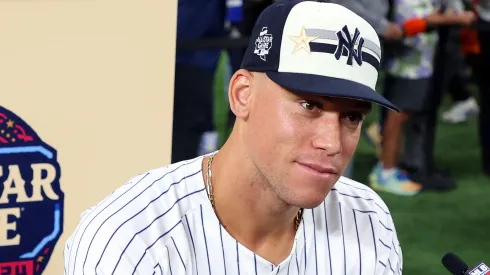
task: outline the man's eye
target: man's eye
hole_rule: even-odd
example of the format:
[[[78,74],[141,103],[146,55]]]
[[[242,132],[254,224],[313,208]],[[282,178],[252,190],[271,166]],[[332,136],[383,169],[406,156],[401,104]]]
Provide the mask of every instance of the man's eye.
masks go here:
[[[365,117],[363,114],[359,113],[350,113],[345,115],[345,119],[346,119],[351,123],[359,123],[363,121]]]
[[[316,109],[314,108],[319,108],[318,104],[314,102],[310,101],[305,101],[301,103],[302,107],[309,111],[312,111]]]

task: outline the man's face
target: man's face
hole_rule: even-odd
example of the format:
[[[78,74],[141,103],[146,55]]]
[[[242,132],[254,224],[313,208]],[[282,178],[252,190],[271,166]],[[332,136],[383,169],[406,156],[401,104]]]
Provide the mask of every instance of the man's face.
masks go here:
[[[361,125],[365,116],[370,110],[371,104],[356,100],[306,95],[286,90],[273,82],[264,74],[256,74],[251,84],[250,110],[246,121],[245,142],[250,158],[262,175],[266,178],[271,189],[286,203],[306,208],[313,208],[321,203],[341,175],[351,159],[359,141]]]

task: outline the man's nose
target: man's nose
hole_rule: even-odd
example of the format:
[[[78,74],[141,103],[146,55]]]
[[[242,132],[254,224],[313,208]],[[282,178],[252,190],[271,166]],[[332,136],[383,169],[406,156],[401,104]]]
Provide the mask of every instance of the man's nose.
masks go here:
[[[327,154],[332,156],[338,154],[342,151],[341,132],[341,125],[338,113],[334,114],[329,114],[319,120],[315,127],[315,134],[312,141],[314,147],[319,149],[326,150]]]

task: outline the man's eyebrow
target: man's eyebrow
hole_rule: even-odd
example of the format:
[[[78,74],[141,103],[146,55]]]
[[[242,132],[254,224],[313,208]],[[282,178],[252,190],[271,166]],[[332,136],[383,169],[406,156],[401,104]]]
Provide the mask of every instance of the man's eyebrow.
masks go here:
[[[355,108],[364,109],[368,110],[366,111],[371,111],[372,107],[372,103],[368,102],[360,101],[358,103],[357,101],[354,105]]]
[[[369,111],[371,111],[373,103],[371,102],[360,100],[353,100],[354,102],[352,105],[352,107],[360,109],[365,109]],[[337,99],[336,97],[328,96],[322,96],[323,99],[328,101]]]
[[[356,100],[353,102],[348,104],[349,108],[362,110],[368,112],[370,112],[372,109],[372,103],[370,102],[358,100]]]

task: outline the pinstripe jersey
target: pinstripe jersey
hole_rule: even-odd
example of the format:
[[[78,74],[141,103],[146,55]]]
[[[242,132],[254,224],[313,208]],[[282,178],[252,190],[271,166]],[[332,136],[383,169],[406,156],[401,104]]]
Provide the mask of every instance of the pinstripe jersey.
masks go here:
[[[163,274],[228,275],[277,274],[282,275],[315,274],[402,274],[402,253],[392,218],[386,205],[376,193],[366,186],[343,177],[337,183],[321,205],[313,209],[305,209],[302,221],[298,229],[290,256],[277,266],[249,250],[234,239],[220,224],[209,202],[202,174],[202,156],[153,170],[135,177],[116,190],[105,199],[83,213],[76,229],[66,242],[64,253],[65,260],[64,275],[119,274]]]

